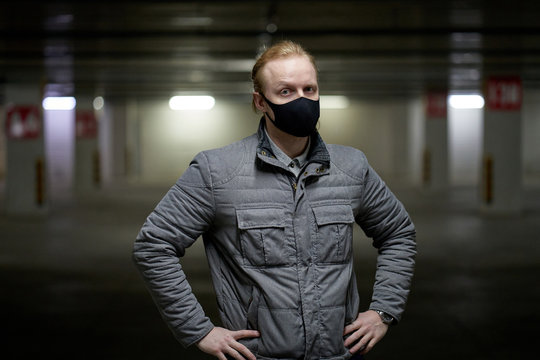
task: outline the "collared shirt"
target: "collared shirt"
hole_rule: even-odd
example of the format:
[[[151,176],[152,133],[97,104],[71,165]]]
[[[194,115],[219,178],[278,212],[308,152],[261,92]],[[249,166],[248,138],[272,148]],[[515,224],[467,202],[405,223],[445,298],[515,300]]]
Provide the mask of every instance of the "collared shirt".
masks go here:
[[[304,151],[298,156],[292,159],[279,148],[273,141],[265,128],[265,133],[269,141],[273,153],[279,161],[288,166],[290,170],[294,173],[296,177],[300,174],[302,166],[305,164],[309,151],[311,143],[311,137],[308,138],[308,143]]]

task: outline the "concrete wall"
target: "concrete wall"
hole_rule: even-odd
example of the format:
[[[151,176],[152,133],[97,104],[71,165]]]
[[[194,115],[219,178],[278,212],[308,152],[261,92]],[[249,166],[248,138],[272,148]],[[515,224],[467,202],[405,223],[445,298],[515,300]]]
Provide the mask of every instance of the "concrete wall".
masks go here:
[[[408,164],[409,160],[407,147],[408,139],[408,101],[404,99],[396,99],[392,100],[360,100],[352,101],[351,106],[345,110],[322,110],[320,132],[326,142],[347,145],[360,149],[365,153],[372,166],[386,179],[393,179],[407,181],[407,174],[410,170]]]
[[[138,109],[140,148],[140,181],[147,183],[170,183],[175,181],[187,167],[194,156],[200,151],[225,145],[249,135],[256,131],[259,116],[252,112],[249,104],[227,103],[217,100],[214,109],[207,111],[177,111],[169,110],[168,99],[161,101],[146,101],[139,103]]]
[[[128,144],[140,143],[138,173],[138,177],[141,182],[158,184],[174,182],[187,167],[192,158],[200,151],[225,145],[256,132],[260,116],[252,112],[248,98],[244,101],[233,101],[217,98],[215,107],[209,111],[174,111],[169,109],[167,100],[146,100],[138,103],[136,114],[139,130],[129,132],[138,136],[138,140],[128,140]],[[409,147],[411,127],[408,120],[410,112],[410,101],[406,99],[393,99],[389,100],[351,101],[350,107],[345,110],[322,110],[319,130],[326,142],[343,144],[358,148],[365,152],[372,166],[386,179],[396,179],[400,181],[410,181],[412,156]]]
[[[250,97],[240,99],[216,98],[216,105],[211,111],[174,111],[169,109],[168,99],[120,100],[110,101],[98,115],[100,119],[99,132],[103,179],[105,183],[124,179],[126,174],[132,180],[149,184],[171,184],[182,174],[193,157],[200,151],[225,145],[249,135],[256,131],[260,116],[252,112],[250,105]],[[352,99],[349,108],[342,110],[322,110],[319,130],[327,143],[337,143],[356,147],[365,152],[371,164],[385,180],[409,184],[419,185],[421,178],[421,161],[425,128],[422,101],[418,98]],[[450,186],[476,186],[480,182],[482,135],[482,110],[458,110],[449,108],[449,140]],[[524,94],[522,129],[522,152],[524,183],[540,184],[540,90],[526,90]],[[6,146],[3,125],[0,134],[0,183],[5,175]],[[5,108],[1,108],[0,125],[5,114]]]

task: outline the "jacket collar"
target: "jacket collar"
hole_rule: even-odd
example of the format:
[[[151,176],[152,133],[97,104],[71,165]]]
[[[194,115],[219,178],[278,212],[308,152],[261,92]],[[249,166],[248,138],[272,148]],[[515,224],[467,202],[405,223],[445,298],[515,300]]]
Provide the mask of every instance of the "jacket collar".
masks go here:
[[[318,132],[316,132],[311,135],[311,146],[308,152],[306,163],[316,162],[326,166],[328,168],[330,165],[330,156],[325,144]],[[260,121],[257,133],[258,140],[257,153],[263,156],[257,157],[273,164],[276,160],[269,140],[264,129],[265,125],[264,115]]]

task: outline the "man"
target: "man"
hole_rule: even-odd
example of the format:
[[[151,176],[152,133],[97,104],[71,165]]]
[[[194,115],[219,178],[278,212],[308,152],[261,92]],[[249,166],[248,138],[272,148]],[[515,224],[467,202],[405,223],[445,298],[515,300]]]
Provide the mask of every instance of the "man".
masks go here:
[[[185,346],[196,344],[201,350],[221,359],[346,359],[356,354],[366,354],[386,334],[389,324],[399,322],[405,306],[413,273],[416,248],[414,226],[403,207],[369,165],[363,153],[353,148],[325,144],[316,130],[319,114],[319,90],[314,59],[298,44],[286,40],[271,47],[258,58],[252,72],[254,86],[253,106],[263,113],[257,134],[225,147],[200,153],[147,219],[135,241],[134,258],[162,315],[177,338]],[[213,326],[192,293],[178,259],[201,234],[203,237],[223,327]],[[369,310],[358,313],[359,303],[352,258],[352,233],[355,220],[372,240],[379,253],[373,295]]]

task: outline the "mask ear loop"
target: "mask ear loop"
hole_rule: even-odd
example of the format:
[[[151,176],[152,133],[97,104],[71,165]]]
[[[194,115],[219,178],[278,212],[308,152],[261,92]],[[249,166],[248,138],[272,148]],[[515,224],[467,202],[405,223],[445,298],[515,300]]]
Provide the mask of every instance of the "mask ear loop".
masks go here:
[[[271,102],[265,97],[264,93],[261,92],[259,93],[265,101],[269,107],[271,107],[269,103]],[[266,111],[262,113],[265,115],[266,119],[267,118],[273,123],[275,124],[275,120],[273,119],[269,116],[268,112],[266,112]]]

